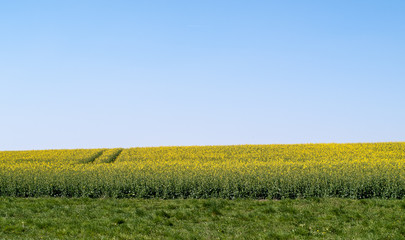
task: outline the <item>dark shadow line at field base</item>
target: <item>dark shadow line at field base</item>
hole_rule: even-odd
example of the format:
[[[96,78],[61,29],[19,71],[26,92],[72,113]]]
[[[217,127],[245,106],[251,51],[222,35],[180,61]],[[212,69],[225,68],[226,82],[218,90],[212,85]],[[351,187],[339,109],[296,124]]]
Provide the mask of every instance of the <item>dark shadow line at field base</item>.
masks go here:
[[[109,163],[114,163],[120,154],[122,153],[123,149],[120,149],[118,152],[111,157],[110,161],[106,162]]]
[[[101,150],[101,151],[94,155],[89,161],[85,162],[86,163],[92,163],[98,158],[102,155],[105,150]]]

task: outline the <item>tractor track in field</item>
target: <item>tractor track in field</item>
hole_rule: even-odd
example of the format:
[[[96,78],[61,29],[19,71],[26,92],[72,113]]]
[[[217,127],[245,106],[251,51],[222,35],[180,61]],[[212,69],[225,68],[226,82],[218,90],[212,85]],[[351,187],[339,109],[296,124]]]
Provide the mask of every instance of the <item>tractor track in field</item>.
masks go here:
[[[86,163],[92,163],[103,154],[105,150],[101,150],[101,151],[94,155],[89,161],[85,162]]]
[[[118,152],[113,155],[108,163],[114,163],[120,154],[122,153],[123,149],[120,149]]]
[[[107,149],[103,150],[94,157],[95,158],[90,161],[86,163],[90,163],[99,164],[102,163],[108,163],[106,164],[114,163],[118,157],[124,149],[122,148],[118,148],[120,149]],[[114,151],[113,153],[109,153],[109,151]]]

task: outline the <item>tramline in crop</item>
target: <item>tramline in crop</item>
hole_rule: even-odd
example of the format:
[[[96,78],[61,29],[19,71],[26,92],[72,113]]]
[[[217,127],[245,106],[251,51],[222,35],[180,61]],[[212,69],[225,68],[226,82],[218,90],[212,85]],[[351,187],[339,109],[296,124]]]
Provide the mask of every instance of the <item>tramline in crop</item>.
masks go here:
[[[371,143],[367,144],[318,144],[272,145],[206,146],[174,147],[160,147],[117,149],[44,150],[38,151],[0,151],[0,196],[20,196],[24,197],[35,196],[98,197],[109,196],[113,197],[204,198],[212,197],[229,198],[295,198],[299,197],[398,198],[405,198],[405,143]]]

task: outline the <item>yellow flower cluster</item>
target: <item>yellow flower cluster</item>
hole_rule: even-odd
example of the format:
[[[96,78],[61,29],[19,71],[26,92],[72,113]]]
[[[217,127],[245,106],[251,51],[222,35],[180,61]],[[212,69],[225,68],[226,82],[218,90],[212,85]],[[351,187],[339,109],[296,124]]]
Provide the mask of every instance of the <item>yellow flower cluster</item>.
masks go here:
[[[252,198],[276,198],[321,197],[325,196],[359,198],[379,197],[384,198],[405,198],[405,143],[367,143],[363,144],[317,144],[271,145],[205,146],[175,147],[158,147],[119,149],[45,150],[37,151],[0,151],[0,196],[79,196],[98,197],[106,196],[121,197],[199,198],[212,197],[235,198],[245,197]]]

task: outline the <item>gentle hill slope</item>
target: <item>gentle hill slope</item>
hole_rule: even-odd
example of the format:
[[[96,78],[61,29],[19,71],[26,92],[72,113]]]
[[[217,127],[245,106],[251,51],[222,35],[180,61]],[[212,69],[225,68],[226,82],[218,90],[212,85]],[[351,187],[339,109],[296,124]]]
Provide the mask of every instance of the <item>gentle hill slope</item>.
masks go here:
[[[387,198],[405,198],[405,143],[361,143],[356,144],[306,144],[284,145],[245,145],[223,146],[159,147],[120,149],[39,150],[35,151],[0,151],[0,196],[15,196],[26,197],[35,196],[100,197],[109,196],[113,197],[202,198],[216,197],[223,198],[268,198],[272,199],[306,197]]]

